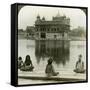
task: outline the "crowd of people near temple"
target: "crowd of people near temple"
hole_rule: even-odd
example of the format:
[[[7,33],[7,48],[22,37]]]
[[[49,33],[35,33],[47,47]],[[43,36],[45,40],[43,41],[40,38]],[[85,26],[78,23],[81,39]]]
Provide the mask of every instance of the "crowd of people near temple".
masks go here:
[[[22,71],[32,71],[32,73],[34,68],[35,68],[30,57],[30,55],[26,55],[25,61],[23,63],[22,57],[19,57],[18,60],[18,69],[20,69]],[[51,57],[47,60],[47,64],[45,70],[45,74],[48,76],[56,76],[60,73],[58,72],[56,72],[54,66],[53,65],[53,61],[54,61],[52,57]],[[78,61],[76,62],[75,69],[73,71],[76,73],[84,73],[85,71],[84,66],[84,62],[82,60],[82,56],[81,53],[78,57]]]

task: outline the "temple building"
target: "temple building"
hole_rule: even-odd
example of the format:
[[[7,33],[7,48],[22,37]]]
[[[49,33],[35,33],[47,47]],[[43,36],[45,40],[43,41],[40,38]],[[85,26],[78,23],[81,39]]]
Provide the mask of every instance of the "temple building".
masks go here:
[[[70,18],[67,18],[64,14],[62,17],[59,13],[54,17],[52,17],[52,20],[48,21],[44,18],[46,17],[42,17],[42,20],[38,14],[36,21],[35,22],[35,29],[36,33],[35,31],[36,35],[35,36],[37,40],[67,40],[68,38],[68,34],[70,30]]]

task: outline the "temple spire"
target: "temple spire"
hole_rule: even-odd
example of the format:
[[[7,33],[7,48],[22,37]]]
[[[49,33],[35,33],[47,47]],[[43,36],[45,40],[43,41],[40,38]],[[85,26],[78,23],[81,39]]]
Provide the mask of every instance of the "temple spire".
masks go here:
[[[56,17],[60,17],[60,14],[58,10],[58,15],[57,13]]]
[[[38,13],[37,18],[40,18],[40,15]]]

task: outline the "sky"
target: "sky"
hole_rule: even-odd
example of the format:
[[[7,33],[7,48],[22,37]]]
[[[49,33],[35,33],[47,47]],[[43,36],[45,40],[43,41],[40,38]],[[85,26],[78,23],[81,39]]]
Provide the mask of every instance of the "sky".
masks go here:
[[[18,15],[18,29],[24,29],[25,30],[27,26],[34,26],[35,25],[35,21],[38,14],[40,15],[40,19],[41,18],[44,16],[46,20],[50,21],[51,20],[52,20],[53,15],[55,17],[58,13],[58,11],[61,16],[63,15],[67,15],[65,16],[70,18],[70,23],[71,29],[76,28],[79,26],[86,28],[86,18],[85,14],[82,10],[75,8],[69,8],[55,7],[50,7],[36,6],[24,6],[20,11]]]

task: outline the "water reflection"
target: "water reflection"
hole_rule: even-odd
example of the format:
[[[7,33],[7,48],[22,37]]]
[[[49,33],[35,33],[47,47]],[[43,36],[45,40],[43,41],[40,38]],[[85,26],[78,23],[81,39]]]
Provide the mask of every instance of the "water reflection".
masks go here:
[[[41,60],[45,60],[50,57],[53,57],[54,61],[57,65],[61,64],[65,65],[68,60],[69,62],[70,48],[70,42],[68,41],[35,41],[35,54],[37,61],[38,65],[41,61]]]

